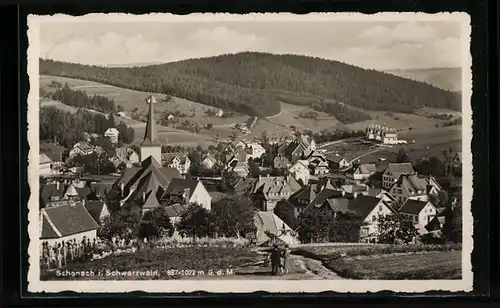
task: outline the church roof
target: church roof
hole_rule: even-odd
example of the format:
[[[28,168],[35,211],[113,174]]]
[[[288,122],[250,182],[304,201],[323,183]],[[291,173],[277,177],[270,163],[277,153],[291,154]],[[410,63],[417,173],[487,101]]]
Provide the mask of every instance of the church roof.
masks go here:
[[[146,100],[149,105],[149,110],[146,127],[144,138],[142,143],[140,144],[143,146],[161,146],[161,143],[159,139],[157,130],[156,126],[156,122],[154,114],[154,104],[157,102],[154,96],[149,96]]]

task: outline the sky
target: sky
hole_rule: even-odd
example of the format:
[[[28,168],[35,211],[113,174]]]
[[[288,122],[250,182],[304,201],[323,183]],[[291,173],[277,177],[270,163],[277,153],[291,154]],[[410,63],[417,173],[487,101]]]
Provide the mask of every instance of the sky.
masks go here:
[[[245,21],[199,22],[194,21],[178,22],[109,22],[103,21],[83,22],[43,22],[40,26],[40,57],[76,63],[95,65],[116,65],[146,63],[163,63],[244,51],[270,52],[279,54],[288,53],[318,57],[347,63],[365,68],[378,70],[447,67],[461,67],[461,32],[460,23],[456,21],[368,21]]]

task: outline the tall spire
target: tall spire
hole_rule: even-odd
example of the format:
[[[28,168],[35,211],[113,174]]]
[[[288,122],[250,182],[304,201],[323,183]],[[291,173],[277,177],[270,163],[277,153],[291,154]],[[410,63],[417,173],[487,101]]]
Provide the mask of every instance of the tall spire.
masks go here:
[[[161,144],[158,135],[156,127],[156,123],[154,115],[154,104],[157,103],[157,102],[154,96],[147,96],[146,101],[149,105],[149,110],[146,128],[143,143],[142,141],[141,145],[146,146],[160,146]]]

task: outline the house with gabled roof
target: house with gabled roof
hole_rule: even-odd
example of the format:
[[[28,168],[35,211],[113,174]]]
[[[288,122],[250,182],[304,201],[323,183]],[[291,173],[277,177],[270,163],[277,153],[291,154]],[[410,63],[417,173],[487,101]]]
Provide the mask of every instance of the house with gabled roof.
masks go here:
[[[42,152],[39,156],[39,176],[44,177],[44,176],[48,176],[53,174],[53,168],[52,170],[53,165],[53,161],[47,155],[43,153]]]
[[[327,189],[331,190],[335,190],[335,189],[328,180],[325,184],[321,183],[307,184],[309,185],[304,186],[299,190],[290,196],[288,200],[295,208],[295,215],[297,216],[304,211],[304,210],[316,197],[322,190]]]
[[[276,169],[286,169],[291,166],[290,162],[287,157],[280,154],[279,154],[275,156],[273,160],[273,168]]]
[[[290,142],[292,143],[287,144],[283,151],[283,155],[288,158],[288,160],[292,163],[302,158],[307,149],[306,148],[302,143],[296,141]]]
[[[348,200],[343,192],[337,190],[327,189],[322,189],[311,202],[304,208],[303,212],[306,213],[310,211],[324,211],[324,210],[332,212],[335,215],[339,213],[344,213],[347,209],[347,204]]]
[[[311,170],[309,167],[309,162],[306,160],[297,160],[296,162],[291,165],[288,169],[289,174],[293,176],[297,181],[302,183],[303,185],[307,185],[310,179],[311,175]]]
[[[186,206],[190,204],[197,204],[209,211],[211,210],[211,202],[212,198],[201,181],[190,179],[181,179],[177,178],[172,180],[167,188],[159,192],[159,202],[163,205],[167,205],[180,204]]]
[[[366,180],[376,173],[377,169],[375,164],[359,164],[354,170],[351,175],[354,180],[357,181],[361,181]]]
[[[70,151],[69,154],[70,157],[73,157],[77,155],[89,155],[97,151],[96,147],[95,147],[87,142],[77,142]]]
[[[437,208],[429,201],[420,201],[411,199],[407,199],[399,209],[398,212],[402,214],[411,220],[420,234],[425,233],[425,228],[438,214]]]
[[[266,211],[273,211],[275,206],[280,200],[289,198],[294,193],[300,189],[301,185],[291,176],[268,176],[264,177],[260,176],[253,187],[252,192],[254,200],[258,209]]]
[[[115,144],[118,143],[119,137],[119,132],[116,128],[112,127],[113,128],[109,128],[105,131],[104,136],[109,139],[111,143]]]
[[[75,240],[79,243],[83,238],[92,240],[97,237],[97,230],[99,225],[90,214],[81,202],[75,202],[52,207],[42,208],[40,211],[40,241],[46,241],[51,245],[65,241],[65,242]]]
[[[330,154],[325,156],[330,168],[336,170],[345,168],[350,166],[350,164],[345,158],[338,154]]]
[[[191,162],[187,155],[183,153],[162,153],[162,165],[168,167],[177,169],[181,175],[188,173],[188,171],[191,165]]]
[[[382,188],[389,190],[400,177],[401,175],[406,174],[414,174],[415,172],[411,164],[412,163],[389,163],[385,169],[382,175]]]
[[[362,195],[348,201],[348,211],[357,214],[362,220],[364,224],[360,227],[360,242],[368,242],[377,241],[377,234],[379,230],[379,217],[395,214],[395,211],[388,202],[380,198]]]
[[[107,206],[105,201],[101,200],[87,200],[85,203],[85,207],[89,213],[94,219],[98,224],[101,224],[104,219],[110,215],[110,211]]]
[[[214,154],[206,153],[208,154],[204,154],[202,158],[202,162],[203,167],[209,170],[210,170],[215,167],[218,163],[217,159],[212,155]]]

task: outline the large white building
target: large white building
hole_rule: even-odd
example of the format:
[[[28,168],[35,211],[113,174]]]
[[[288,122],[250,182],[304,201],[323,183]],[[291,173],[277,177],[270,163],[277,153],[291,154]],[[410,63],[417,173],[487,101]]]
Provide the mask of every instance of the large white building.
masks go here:
[[[392,128],[387,127],[389,126],[376,124],[371,124],[365,130],[366,134],[367,135],[365,135],[368,140],[372,140],[379,141],[385,144],[397,144],[398,142],[398,135],[396,131]]]

